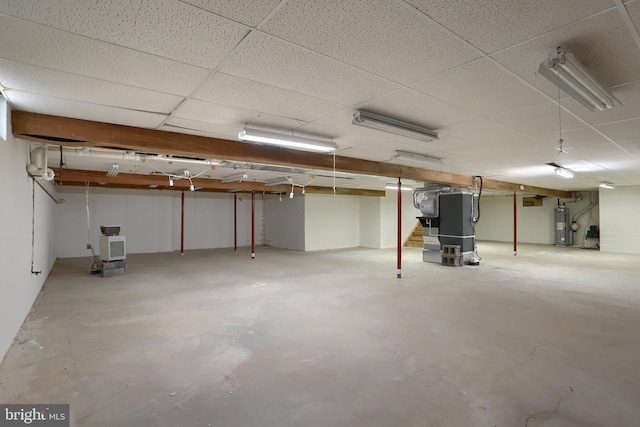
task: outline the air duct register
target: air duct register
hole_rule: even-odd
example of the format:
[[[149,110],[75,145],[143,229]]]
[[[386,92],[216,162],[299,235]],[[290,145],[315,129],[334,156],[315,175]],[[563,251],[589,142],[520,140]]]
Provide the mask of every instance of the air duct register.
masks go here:
[[[102,261],[110,262],[115,261],[122,261],[126,259],[126,236],[119,234],[121,227],[116,225],[116,226],[110,225],[112,226],[100,226],[102,234],[99,238],[100,253],[100,257]]]

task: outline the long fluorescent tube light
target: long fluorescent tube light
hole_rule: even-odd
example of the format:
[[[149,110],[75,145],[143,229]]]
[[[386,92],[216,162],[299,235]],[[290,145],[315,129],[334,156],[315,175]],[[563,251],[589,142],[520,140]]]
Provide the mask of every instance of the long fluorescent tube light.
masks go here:
[[[114,163],[109,171],[107,172],[107,176],[112,177],[114,177],[118,175],[119,171],[119,165]]]
[[[338,148],[336,144],[332,142],[324,141],[303,137],[283,134],[259,130],[247,128],[243,128],[238,135],[239,140],[268,144],[300,150],[322,152],[333,152]]]
[[[615,188],[613,184],[606,182],[601,182],[599,186],[601,188],[609,189],[613,189]]]
[[[426,164],[436,166],[444,164],[441,159],[417,153],[409,152],[400,150],[396,150],[394,155],[394,159],[402,161],[410,162],[415,163]]]
[[[281,178],[277,178],[269,180],[265,182],[265,186],[272,186],[282,184],[289,184],[291,183],[287,177],[279,177]]]
[[[249,176],[245,173],[238,173],[236,174],[230,175],[223,178],[222,178],[221,182],[224,183],[246,180]]]
[[[588,72],[584,65],[577,60],[573,54],[565,52],[561,49],[556,52],[552,52],[548,54],[547,60],[541,63],[538,70],[539,73],[583,105],[593,111],[597,110],[602,111],[614,108],[616,103],[621,104],[611,92],[598,83]]]
[[[391,184],[391,183],[385,185],[385,189],[392,190],[397,190],[398,188],[397,184]],[[401,186],[401,190],[404,191],[412,191],[413,189],[414,188],[403,186]]]
[[[395,119],[362,110],[354,111],[352,124],[375,129],[427,142],[438,139],[438,133],[430,129]]]
[[[555,173],[565,178],[573,178],[574,176],[573,172],[567,169],[561,167],[557,167],[556,169],[555,167]]]

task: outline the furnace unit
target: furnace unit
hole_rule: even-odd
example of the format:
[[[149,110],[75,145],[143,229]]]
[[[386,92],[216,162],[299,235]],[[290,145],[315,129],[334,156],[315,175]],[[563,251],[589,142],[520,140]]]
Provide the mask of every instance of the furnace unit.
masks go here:
[[[474,195],[471,191],[449,186],[434,185],[414,190],[413,196],[414,206],[421,211],[422,216],[418,218],[423,227],[423,262],[442,263],[442,250],[445,245],[447,248],[459,246],[460,250],[461,264],[472,265],[479,265],[479,259],[476,250],[474,214]]]

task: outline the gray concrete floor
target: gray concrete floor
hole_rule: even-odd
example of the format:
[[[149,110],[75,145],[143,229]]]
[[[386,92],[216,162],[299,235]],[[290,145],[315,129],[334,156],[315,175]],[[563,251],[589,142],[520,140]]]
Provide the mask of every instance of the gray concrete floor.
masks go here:
[[[581,426],[631,426],[640,424],[640,288],[638,256],[608,254],[587,250],[522,245],[516,258],[507,244],[481,243],[482,264],[477,267],[445,267],[421,262],[420,249],[405,249],[403,279],[395,279],[395,250],[356,249],[305,254],[260,247],[255,260],[249,261],[249,251],[210,250],[129,256],[126,275],[107,279],[89,275],[90,259],[59,259],[0,369],[0,403],[70,403],[74,426],[223,426],[227,427],[276,426],[496,426],[500,427]]]

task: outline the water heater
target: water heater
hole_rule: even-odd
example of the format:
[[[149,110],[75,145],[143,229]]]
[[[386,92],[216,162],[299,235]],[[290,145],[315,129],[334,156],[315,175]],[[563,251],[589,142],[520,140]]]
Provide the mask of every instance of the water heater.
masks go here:
[[[554,241],[554,245],[559,246],[572,246],[572,233],[570,228],[569,217],[569,209],[564,206],[560,206],[555,208],[554,218],[555,234]]]

